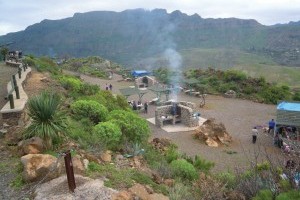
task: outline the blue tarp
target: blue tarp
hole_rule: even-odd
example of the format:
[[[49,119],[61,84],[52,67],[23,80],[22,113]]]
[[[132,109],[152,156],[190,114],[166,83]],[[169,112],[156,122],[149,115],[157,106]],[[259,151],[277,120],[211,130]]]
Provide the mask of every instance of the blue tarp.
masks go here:
[[[278,104],[277,107],[278,110],[295,111],[300,111],[300,103],[290,102],[282,102]]]
[[[133,70],[131,74],[133,75],[131,76],[138,77],[150,75],[150,72],[149,72],[145,70],[134,70],[134,72]]]

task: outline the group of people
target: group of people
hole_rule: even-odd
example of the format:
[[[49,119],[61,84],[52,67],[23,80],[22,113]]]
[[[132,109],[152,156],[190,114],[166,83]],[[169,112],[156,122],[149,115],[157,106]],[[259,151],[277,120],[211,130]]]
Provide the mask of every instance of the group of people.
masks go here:
[[[109,86],[106,82],[106,86],[105,89],[108,90],[112,91],[113,86],[111,85],[113,84],[109,84]]]
[[[136,101],[131,101],[129,102],[128,102],[134,111],[135,110],[141,110],[142,108],[144,109],[144,113],[147,114],[148,112],[148,102],[145,102],[143,105],[141,101],[138,101],[136,104]]]
[[[275,131],[275,126],[276,124],[274,119],[271,119],[268,123],[268,128],[269,126],[268,131],[268,133],[272,132],[271,133]],[[252,133],[252,143],[255,144],[257,140],[258,132],[258,130],[256,126],[254,128],[253,126]]]

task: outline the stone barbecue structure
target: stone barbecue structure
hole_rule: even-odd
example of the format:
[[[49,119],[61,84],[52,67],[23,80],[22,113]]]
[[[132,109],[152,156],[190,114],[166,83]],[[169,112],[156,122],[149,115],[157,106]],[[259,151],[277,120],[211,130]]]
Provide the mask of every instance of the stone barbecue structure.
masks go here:
[[[181,101],[182,102],[174,102],[168,101],[170,102],[166,102],[161,106],[157,107],[155,111],[155,122],[156,126],[161,127],[166,124],[173,124],[173,125],[180,122],[188,127],[194,127],[199,126],[199,118],[194,113],[195,105],[194,103]]]

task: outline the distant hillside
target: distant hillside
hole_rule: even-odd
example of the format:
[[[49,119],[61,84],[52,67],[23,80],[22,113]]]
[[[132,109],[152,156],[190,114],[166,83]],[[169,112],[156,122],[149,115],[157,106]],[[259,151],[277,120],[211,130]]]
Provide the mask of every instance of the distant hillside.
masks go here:
[[[163,9],[157,9],[150,11],[141,9],[127,10],[121,12],[99,11],[84,13],[77,13],[72,17],[59,20],[46,20],[28,27],[23,31],[8,34],[0,37],[0,43],[15,42],[10,48],[21,49],[27,54],[58,56],[66,54],[77,57],[96,55],[107,58],[124,65],[137,65],[146,66],[151,64],[160,65],[159,59],[157,60],[167,48],[173,48],[180,52],[185,52],[183,59],[183,66],[192,64],[197,65],[197,59],[205,54],[197,54],[197,52],[208,52],[207,49],[214,49],[218,51],[222,49],[230,50],[230,52],[238,52],[237,55],[241,52],[262,56],[269,62],[274,62],[281,65],[296,66],[300,66],[300,56],[299,52],[300,40],[300,23],[291,23],[282,25],[270,26],[264,26],[253,20],[245,20],[233,18],[223,19],[204,19],[196,14],[189,16],[179,11],[168,13]],[[214,52],[207,57],[213,57],[212,61],[207,60],[204,63],[209,66],[223,62],[225,67],[234,65],[236,61],[232,61],[231,57],[225,55],[222,58],[214,57]],[[196,55],[191,57],[191,54]]]

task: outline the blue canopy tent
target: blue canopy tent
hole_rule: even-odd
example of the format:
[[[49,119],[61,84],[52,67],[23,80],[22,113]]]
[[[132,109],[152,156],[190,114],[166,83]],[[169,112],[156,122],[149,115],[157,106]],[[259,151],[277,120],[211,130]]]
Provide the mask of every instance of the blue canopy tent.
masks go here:
[[[134,78],[135,77],[147,76],[151,74],[151,73],[145,70],[135,70],[134,71],[133,70],[131,74]]]
[[[284,129],[285,135],[286,136],[281,138],[281,140],[290,148],[288,149],[292,149],[296,152],[300,153],[300,139],[299,135],[300,127],[300,102],[291,102],[283,101],[278,103],[277,108],[276,129],[279,132],[280,129]],[[292,130],[294,129],[295,131]]]

